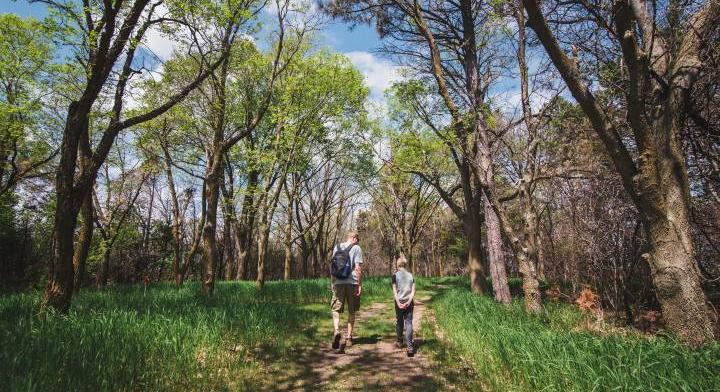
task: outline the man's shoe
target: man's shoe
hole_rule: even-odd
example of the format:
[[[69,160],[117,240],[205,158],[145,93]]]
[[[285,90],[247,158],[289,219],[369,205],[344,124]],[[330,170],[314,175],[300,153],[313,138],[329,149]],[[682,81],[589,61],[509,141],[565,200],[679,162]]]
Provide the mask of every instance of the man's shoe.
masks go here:
[[[401,349],[403,344],[401,341],[397,341],[395,342],[395,346],[397,349]]]
[[[334,335],[332,344],[332,348],[334,349],[338,349],[340,346],[341,335],[340,332],[335,332]]]

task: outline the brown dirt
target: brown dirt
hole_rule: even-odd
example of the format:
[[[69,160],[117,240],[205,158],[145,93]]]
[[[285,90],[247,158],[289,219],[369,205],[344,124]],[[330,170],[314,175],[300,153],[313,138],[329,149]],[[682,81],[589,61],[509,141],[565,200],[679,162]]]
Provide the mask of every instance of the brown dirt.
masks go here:
[[[413,317],[413,326],[415,337],[416,352],[414,357],[407,357],[405,348],[399,349],[394,346],[394,313],[388,304],[376,303],[360,310],[356,324],[355,339],[353,345],[346,348],[343,354],[331,348],[330,338],[303,354],[301,361],[304,365],[304,370],[292,377],[281,380],[272,387],[276,390],[341,391],[391,390],[396,391],[423,391],[444,389],[434,374],[429,358],[423,350],[423,341],[417,335],[425,315],[425,305],[421,302],[416,302]],[[386,323],[393,327],[393,333],[377,334],[363,333],[364,324],[370,328],[369,323]]]
[[[428,359],[422,350],[418,349],[414,357],[407,357],[405,348],[397,349],[391,336],[375,342],[369,341],[367,345],[361,335],[356,344],[346,349],[344,355],[332,350],[329,343],[322,344],[325,355],[314,370],[317,382],[315,386],[321,388],[331,385],[334,377],[350,367],[362,380],[351,378],[336,383],[335,387],[352,390],[358,387],[375,387],[372,389],[401,389],[414,390],[432,381],[430,365]],[[379,315],[385,308],[386,304],[374,304],[359,316],[358,328],[362,328],[362,323]],[[413,330],[418,332],[425,308],[423,304],[416,304],[413,314]],[[417,347],[421,346],[421,339],[416,339]],[[385,321],[394,325],[394,319]]]

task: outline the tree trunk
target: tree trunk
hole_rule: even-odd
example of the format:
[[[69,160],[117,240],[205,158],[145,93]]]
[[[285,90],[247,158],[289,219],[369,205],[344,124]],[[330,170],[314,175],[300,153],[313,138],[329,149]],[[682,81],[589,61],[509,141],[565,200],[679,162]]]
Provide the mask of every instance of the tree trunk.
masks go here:
[[[517,252],[518,263],[520,272],[523,278],[523,290],[525,307],[528,312],[536,314],[540,314],[542,311],[542,307],[541,298],[535,265],[532,258],[522,250],[521,252]]]
[[[236,253],[238,244],[236,232],[238,225],[235,210],[232,183],[229,190],[226,183],[222,186],[223,202],[223,210],[224,222],[223,239],[225,252],[224,253],[225,266],[224,271],[224,280],[234,280],[237,270],[235,253]]]
[[[292,247],[287,244],[286,245],[285,251],[284,262],[283,279],[286,281],[290,280],[291,276],[292,253]]]
[[[218,255],[216,235],[217,214],[219,198],[219,177],[221,173],[221,165],[218,161],[210,164],[209,171],[205,180],[206,182],[205,187],[207,206],[205,223],[202,231],[203,247],[202,284],[203,291],[206,296],[212,296],[214,292],[215,273]],[[215,154],[215,159],[220,159],[220,154]]]
[[[541,296],[539,285],[537,268],[539,255],[538,248],[538,219],[530,189],[530,184],[525,184],[522,193],[522,200],[524,211],[525,228],[524,229],[524,236],[522,244],[518,244],[521,251],[518,258],[520,271],[523,276],[523,288],[527,310],[533,313],[539,313],[542,311]]]
[[[310,278],[309,262],[311,255],[311,250],[307,242],[304,235],[300,240],[300,251],[301,255],[300,255],[302,262],[302,270],[303,278],[306,279]]]
[[[492,281],[492,286],[495,299],[502,304],[509,304],[511,300],[510,292],[507,277],[504,254],[502,248],[501,223],[497,213],[493,208],[487,196],[487,191],[482,191],[482,199],[484,210],[485,225],[487,229],[487,236],[489,263]],[[494,171],[489,138],[483,123],[480,121],[479,112],[475,124],[475,128],[477,152],[476,154],[477,166],[479,168],[478,179],[483,186],[494,190]]]
[[[511,295],[508,283],[505,261],[505,255],[502,246],[502,237],[500,223],[496,213],[489,204],[487,197],[483,194],[485,221],[488,249],[490,275],[492,282],[494,297],[498,302],[507,305],[511,303]]]
[[[290,280],[292,257],[292,246],[293,240],[292,236],[293,218],[293,208],[292,208],[296,194],[300,184],[300,180],[296,174],[292,174],[293,181],[290,190],[287,194],[287,219],[285,227],[284,244],[284,281]]]
[[[286,239],[284,243],[284,262],[283,279],[287,282],[290,278],[291,273],[292,255],[292,244],[291,240]]]
[[[64,208],[61,206],[69,204],[66,200],[59,200],[55,212],[54,249],[50,277],[45,289],[42,307],[46,308],[50,307],[62,313],[67,313],[69,309],[72,296],[74,280],[74,273],[72,260],[73,256],[73,233],[75,229],[77,214],[72,211],[70,207]]]
[[[258,170],[251,170],[248,174],[248,182],[243,199],[241,212],[242,216],[238,221],[238,226],[236,232],[237,269],[236,276],[236,280],[244,280],[248,278],[247,273],[249,269],[249,257],[252,246],[253,238],[253,231],[255,224],[256,216],[255,199],[259,176]]]
[[[235,280],[243,280],[247,279],[247,275],[250,251],[251,249],[251,242],[250,233],[248,232],[248,228],[243,227],[239,227],[236,231],[236,255],[237,259],[236,264],[236,269]]]
[[[107,285],[110,265],[111,248],[107,243],[103,244],[104,248],[103,253],[103,258],[97,275],[96,284],[97,288],[102,288]],[[102,241],[107,242],[106,239]]]
[[[78,246],[74,249],[73,262],[75,277],[74,287],[75,293],[78,293],[84,281],[87,256],[88,256],[92,240],[94,224],[94,210],[93,206],[92,193],[88,193],[82,205],[80,213],[81,223],[80,232],[78,238]]]
[[[496,196],[490,188],[486,188],[486,192],[488,203],[494,210],[498,219],[501,228],[508,238],[510,242],[510,246],[514,252],[518,262],[519,269],[523,279],[523,290],[526,310],[531,313],[538,314],[542,312],[541,296],[537,277],[536,264],[536,259],[537,253],[527,239],[529,237],[526,232],[525,241],[521,240],[513,228],[501,204]]]
[[[537,248],[537,267],[538,279],[541,281],[546,281],[545,268],[545,250],[543,247],[543,243],[541,233],[538,231],[536,235],[537,239],[536,238]]]
[[[88,130],[88,122],[87,113],[90,107],[84,108],[78,101],[73,101],[69,107],[60,153],[60,160],[56,175],[56,201],[54,225],[54,244],[49,276],[45,289],[41,308],[45,309],[49,307],[66,314],[69,310],[73,293],[74,279],[73,259],[74,251],[73,239],[80,207],[78,200],[84,200],[88,192],[84,189],[74,190],[74,180],[80,135]]]
[[[225,280],[232,280],[236,268],[234,264],[235,259],[234,254],[234,244],[231,226],[226,215],[225,221],[225,225],[223,229],[223,255],[224,265],[223,274]]]
[[[682,188],[669,182],[664,195],[665,203],[653,206],[645,206],[646,217],[643,222],[650,245],[648,253],[643,255],[650,267],[657,297],[669,328],[677,334],[681,340],[694,347],[701,345],[712,339],[713,334],[711,314],[706,304],[706,299],[699,280],[700,274],[694,255],[693,241],[690,235],[690,225],[687,212],[686,195]]]
[[[182,286],[183,276],[181,272],[182,256],[182,241],[181,220],[179,203],[172,170],[172,163],[170,154],[166,144],[161,139],[160,144],[164,154],[164,167],[169,189],[172,212],[172,230],[173,242],[172,246],[173,252],[173,273],[177,287]],[[163,125],[166,127],[166,123]]]
[[[481,222],[480,217],[469,214],[465,217],[464,227],[468,242],[468,270],[470,279],[471,291],[477,294],[482,294],[488,291],[486,276],[483,265],[483,246],[482,248]]]
[[[258,240],[257,268],[257,272],[256,285],[258,289],[263,289],[265,282],[265,258],[267,249],[267,245],[269,234],[269,225],[263,221],[260,226],[260,232]]]

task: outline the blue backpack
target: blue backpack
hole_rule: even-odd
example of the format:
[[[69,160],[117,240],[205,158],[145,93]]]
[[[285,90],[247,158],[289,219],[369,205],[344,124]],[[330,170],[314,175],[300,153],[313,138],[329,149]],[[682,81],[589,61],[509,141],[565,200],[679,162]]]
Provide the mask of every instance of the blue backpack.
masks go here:
[[[352,260],[349,253],[353,246],[352,244],[345,249],[342,249],[339,245],[337,250],[334,254],[332,258],[331,265],[331,275],[338,279],[347,279],[351,275],[352,271]]]

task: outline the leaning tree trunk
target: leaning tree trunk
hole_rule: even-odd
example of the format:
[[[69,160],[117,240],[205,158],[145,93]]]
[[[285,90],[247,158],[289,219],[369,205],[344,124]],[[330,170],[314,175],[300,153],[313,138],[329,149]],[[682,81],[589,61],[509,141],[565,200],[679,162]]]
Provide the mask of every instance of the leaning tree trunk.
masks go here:
[[[673,204],[669,203],[664,210],[662,215],[651,217],[644,223],[650,246],[649,252],[643,255],[650,267],[656,293],[662,309],[663,316],[671,330],[675,332],[681,339],[693,346],[698,346],[711,339],[713,334],[710,314],[706,306],[706,300],[700,284],[698,267],[694,257],[692,240],[689,235],[689,221],[681,204]],[[673,199],[673,190],[668,193],[669,199]]]
[[[542,305],[536,266],[537,260],[537,252],[535,246],[532,242],[530,233],[526,232],[523,240],[521,240],[513,228],[505,212],[497,198],[491,192],[489,198],[491,205],[496,212],[503,230],[510,241],[510,245],[516,256],[523,283],[524,304],[527,311],[534,314],[538,314],[542,313]],[[532,219],[536,219],[533,215]]]

